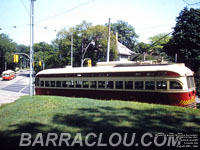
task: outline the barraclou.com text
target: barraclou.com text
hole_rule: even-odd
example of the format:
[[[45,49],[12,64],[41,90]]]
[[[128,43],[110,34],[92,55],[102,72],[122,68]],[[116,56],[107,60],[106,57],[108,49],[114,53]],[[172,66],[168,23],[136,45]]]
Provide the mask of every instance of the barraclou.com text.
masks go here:
[[[86,146],[90,147],[95,146],[110,146],[115,147],[121,145],[128,147],[133,146],[142,146],[146,147],[151,146],[153,145],[158,147],[165,146],[176,146],[180,145],[181,139],[177,136],[167,136],[163,134],[158,134],[154,135],[150,133],[145,133],[141,136],[140,134],[139,140],[135,140],[137,135],[135,134],[137,133],[122,133],[124,134],[118,133],[113,133],[108,137],[106,137],[106,143],[104,139],[103,141],[104,135],[104,133],[97,133],[99,134],[93,133],[87,133],[89,134],[83,136],[83,134],[79,133],[78,133],[74,136],[73,136],[69,133],[59,133],[61,134],[53,133],[48,133],[44,135],[42,134],[44,133],[37,133],[34,137],[29,133],[23,133],[22,132],[20,141],[19,146]],[[91,140],[91,139],[95,139],[96,140]]]

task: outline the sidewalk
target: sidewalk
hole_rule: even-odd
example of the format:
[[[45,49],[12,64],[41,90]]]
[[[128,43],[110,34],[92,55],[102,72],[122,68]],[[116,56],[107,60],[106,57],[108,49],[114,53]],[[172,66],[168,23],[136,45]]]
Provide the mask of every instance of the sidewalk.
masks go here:
[[[19,93],[8,91],[0,90],[0,107],[2,104],[11,103],[15,101],[22,96],[26,95],[28,94]]]

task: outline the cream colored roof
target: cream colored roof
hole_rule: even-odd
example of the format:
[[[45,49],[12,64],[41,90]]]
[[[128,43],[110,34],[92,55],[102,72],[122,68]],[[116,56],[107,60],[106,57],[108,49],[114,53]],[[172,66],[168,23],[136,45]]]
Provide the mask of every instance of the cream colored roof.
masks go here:
[[[193,75],[193,72],[183,64],[171,64],[167,65],[142,65],[123,67],[106,66],[94,67],[75,67],[73,68],[69,67],[65,68],[49,69],[41,71],[36,75],[47,74],[58,74],[83,73],[88,73],[113,72],[140,72],[157,71],[170,71],[175,72],[181,75],[182,76],[189,75]]]
[[[2,73],[3,74],[8,74],[13,72],[13,73],[15,72],[11,70],[7,70]]]

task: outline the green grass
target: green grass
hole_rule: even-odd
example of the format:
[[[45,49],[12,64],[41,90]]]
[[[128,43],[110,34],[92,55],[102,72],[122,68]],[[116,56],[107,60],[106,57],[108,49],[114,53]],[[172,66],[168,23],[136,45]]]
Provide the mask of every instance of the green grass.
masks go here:
[[[159,105],[143,103],[122,101],[107,101],[82,98],[57,97],[49,96],[35,96],[33,97],[25,96],[13,103],[4,105],[0,107],[0,142],[7,144],[11,143],[19,145],[21,133],[30,133],[35,136],[38,133],[70,133],[74,135],[79,132],[84,136],[85,135],[92,132],[97,133],[103,133],[108,135],[103,138],[106,142],[108,136],[115,132],[120,133],[134,133],[141,135],[147,132],[154,134],[163,132],[167,134],[172,133],[200,133],[200,109],[192,109],[179,107]]]

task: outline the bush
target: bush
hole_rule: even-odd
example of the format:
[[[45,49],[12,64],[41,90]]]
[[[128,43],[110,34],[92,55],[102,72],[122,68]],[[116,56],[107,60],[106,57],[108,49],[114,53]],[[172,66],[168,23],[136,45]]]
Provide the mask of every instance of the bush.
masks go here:
[[[197,73],[195,75],[195,81],[196,85],[197,95],[200,96],[200,68],[199,68]]]

